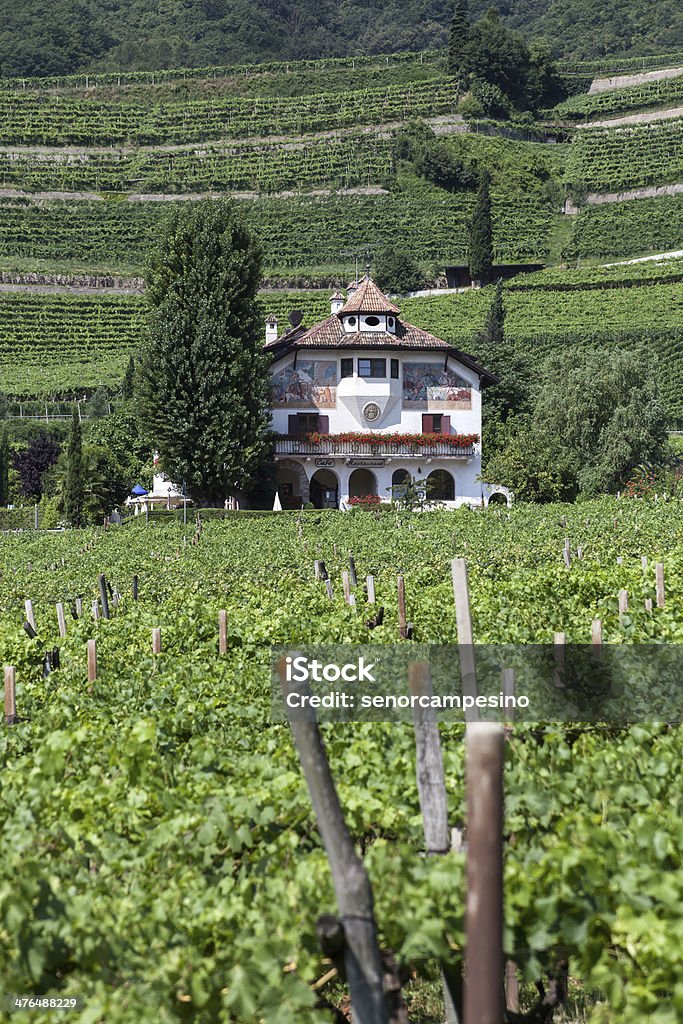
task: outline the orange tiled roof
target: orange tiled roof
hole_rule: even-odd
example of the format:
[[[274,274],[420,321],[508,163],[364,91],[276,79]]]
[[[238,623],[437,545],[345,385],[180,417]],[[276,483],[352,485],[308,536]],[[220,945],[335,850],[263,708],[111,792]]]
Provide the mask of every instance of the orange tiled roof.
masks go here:
[[[307,330],[294,339],[297,347],[323,347],[406,348],[447,350],[451,347],[444,341],[426,331],[402,321],[397,321],[395,334],[383,332],[361,332],[347,333],[343,328],[339,315],[334,315]]]
[[[388,299],[381,291],[372,279],[366,276],[348,300],[339,313],[343,314],[352,312],[375,313],[391,313],[396,314],[400,312],[399,308]]]

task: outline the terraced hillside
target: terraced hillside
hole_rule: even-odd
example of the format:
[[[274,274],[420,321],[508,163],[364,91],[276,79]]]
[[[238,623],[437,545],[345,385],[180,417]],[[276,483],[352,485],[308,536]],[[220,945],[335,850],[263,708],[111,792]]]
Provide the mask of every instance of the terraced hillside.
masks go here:
[[[27,281],[27,291],[0,291],[0,387],[12,396],[54,400],[102,385],[117,392],[130,354],[139,346],[143,324],[141,296],[92,292],[39,293],[35,271],[49,282],[53,274],[139,274],[170,205],[205,195],[234,195],[265,252],[265,284],[322,290],[264,292],[263,313],[274,311],[283,324],[292,308],[301,308],[311,323],[327,314],[330,282],[344,283],[367,257],[399,239],[432,279],[449,263],[466,262],[474,188],[449,191],[430,182],[393,156],[392,132],[415,113],[429,120],[448,150],[468,168],[491,173],[495,257],[500,262],[619,257],[674,248],[681,237],[683,198],[672,196],[601,206],[586,204],[576,217],[561,217],[564,189],[576,200],[592,191],[677,182],[682,120],[616,128],[574,128],[570,145],[523,141],[509,125],[466,123],[458,113],[455,85],[444,73],[441,53],[302,65],[273,65],[203,76],[172,73],[84,81],[7,83],[0,93],[0,275],[4,281]],[[646,269],[575,272],[559,270],[506,284],[507,338],[535,367],[553,346],[571,344],[639,344],[644,339],[669,362],[678,358],[683,313],[680,263]],[[404,301],[405,316],[467,349],[475,351],[492,295],[488,291]],[[658,90],[649,84],[576,97],[554,113],[555,118],[622,112],[652,101]],[[665,373],[673,421],[683,420],[677,369]],[[673,77],[656,85],[668,102],[681,82]]]

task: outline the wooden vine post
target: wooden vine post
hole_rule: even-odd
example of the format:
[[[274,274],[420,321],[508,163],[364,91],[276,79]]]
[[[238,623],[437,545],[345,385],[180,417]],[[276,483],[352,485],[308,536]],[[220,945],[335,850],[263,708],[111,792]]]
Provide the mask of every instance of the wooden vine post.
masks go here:
[[[16,689],[15,666],[4,666],[4,708],[5,720],[7,725],[12,725],[16,724],[17,717],[16,712]]]
[[[354,1024],[389,1024],[383,989],[383,971],[377,936],[372,888],[365,866],[356,851],[346,825],[315,716],[305,718],[289,713],[290,725],[330,867],[341,920],[344,964],[350,991]],[[285,660],[281,659],[278,669],[286,709],[288,696],[295,688],[286,678]],[[297,684],[297,693],[311,694],[307,684]]]
[[[467,832],[468,838],[467,861],[467,894],[465,932],[466,958],[464,1008],[464,1020],[470,1024],[500,1024],[504,1018],[503,989],[504,966],[503,949],[503,790],[504,730],[499,723],[474,723],[467,729],[466,744]]]
[[[66,621],[64,607],[63,603],[59,602],[56,606],[59,633],[60,637],[65,637],[67,632],[66,627]]]
[[[367,600],[369,604],[374,604],[376,600],[375,595],[375,587],[374,576],[368,575],[366,578]]]
[[[223,609],[219,611],[218,621],[219,623],[219,654],[223,655],[227,654],[227,611]]]
[[[88,682],[92,684],[97,679],[97,643],[96,639],[89,639],[87,643],[87,664]]]
[[[162,649],[161,644],[161,629],[158,627],[152,629],[152,648],[153,654],[160,654]]]
[[[104,574],[99,574],[98,579],[102,612],[103,618],[108,620],[110,618],[108,597],[106,580]]]
[[[455,558],[451,563],[457,630],[459,658],[462,684],[462,694],[476,699],[477,695],[476,668],[470,607],[466,560],[462,558]],[[478,708],[466,709],[465,716],[467,723],[478,721],[479,717]]]
[[[426,854],[431,855],[444,855],[449,852],[450,844],[446,785],[438,726],[433,709],[414,706],[413,715],[416,749],[416,769],[418,794],[423,823]],[[442,967],[443,992],[446,1024],[458,1024],[462,1016],[462,974]],[[432,691],[429,662],[416,662],[409,665],[409,686],[411,695],[431,697]]]
[[[37,632],[37,629],[34,614],[33,608],[32,601],[26,598],[25,603],[25,609],[26,619],[34,631]]]
[[[406,610],[405,585],[404,577],[400,574],[397,578],[398,608],[399,637],[406,640],[408,634]]]
[[[655,569],[656,573],[656,602],[658,608],[663,608],[665,604],[664,568],[662,563],[656,563]]]

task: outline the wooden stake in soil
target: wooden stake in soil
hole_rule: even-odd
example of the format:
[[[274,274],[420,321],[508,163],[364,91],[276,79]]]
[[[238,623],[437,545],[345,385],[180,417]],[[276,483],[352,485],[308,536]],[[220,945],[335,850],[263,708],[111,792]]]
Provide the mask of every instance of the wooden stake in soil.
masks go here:
[[[227,610],[220,610],[218,618],[219,626],[219,654],[224,655],[227,653]]]
[[[403,575],[399,575],[397,578],[398,604],[398,613],[399,635],[402,639],[406,639],[407,635],[406,603],[405,592],[405,583]]]
[[[16,691],[15,670],[15,666],[4,666],[4,706],[5,720],[7,725],[12,725],[16,723]]]
[[[620,623],[622,626],[623,624],[624,617],[628,609],[628,591],[622,588],[618,593],[618,603]]]
[[[100,614],[99,601],[95,599],[92,603],[92,611],[93,619],[97,622],[100,618]]]
[[[106,580],[104,574],[100,574],[98,578],[103,619],[110,619],[108,596]]]
[[[26,619],[34,631],[38,632],[37,631],[33,608],[31,600],[27,599],[25,601],[25,609]]]
[[[325,579],[325,583],[327,595],[330,600],[333,600],[334,596],[333,591],[331,580],[330,581],[329,577]]]
[[[451,561],[458,642],[459,657],[462,685],[462,694],[475,700],[477,696],[476,666],[475,661],[466,563],[465,559],[457,558]],[[479,713],[476,706],[465,711],[465,718],[468,723],[479,721]]]
[[[374,576],[368,575],[366,579],[367,599],[368,603],[373,604],[375,603],[375,589]]]
[[[602,619],[595,619],[592,621],[591,632],[591,640],[593,647],[593,653],[595,657],[601,657],[602,653],[603,634],[602,627]]]
[[[566,653],[565,649],[566,643],[566,634],[563,632],[554,632],[554,659],[556,667],[553,678],[554,687],[563,688],[564,684],[563,673]]]
[[[416,766],[418,793],[425,839],[425,849],[428,855],[443,855],[449,852],[450,838],[445,777],[438,726],[433,709],[415,706],[413,710],[413,717],[416,747]],[[462,1013],[462,978],[443,973],[443,984],[446,1024],[458,1024]],[[416,662],[409,665],[409,686],[411,695],[421,697],[432,697],[432,688],[429,662]]]
[[[509,668],[502,669],[502,687],[505,704],[505,717],[507,721],[512,722],[515,716],[515,710],[513,702],[515,691],[514,670]]]
[[[152,646],[153,654],[161,654],[161,630],[158,626],[152,630]]]
[[[468,729],[466,741],[467,830],[468,840],[467,860],[466,949],[464,1020],[473,1024],[500,1024],[504,1015],[503,996],[503,786],[504,731],[501,725],[490,723],[475,723]]]
[[[66,621],[63,603],[58,603],[56,606],[59,634],[61,638],[66,636]]]
[[[516,963],[511,960],[506,961],[505,980],[505,985],[507,1009],[515,1013],[519,1013],[519,980]]]
[[[342,570],[342,578],[344,597],[346,603],[350,605],[350,587],[349,574],[347,570]]]
[[[97,643],[96,639],[89,639],[87,643],[87,661],[88,681],[91,683],[95,681],[97,677]]]
[[[132,588],[132,596],[134,601],[138,601],[138,594],[139,578],[137,574],[133,575]]]
[[[651,613],[653,609],[653,605],[652,600],[651,598],[646,598],[644,602],[645,611]]]
[[[571,557],[570,538],[565,538],[564,543],[563,555],[566,566],[569,567],[571,563]]]
[[[349,555],[349,570],[350,582],[353,587],[357,586],[357,577],[355,561],[351,552]]]
[[[83,600],[80,596],[75,599],[75,606],[76,616],[80,619],[83,615]]]
[[[662,563],[656,563],[655,569],[656,573],[656,599],[658,608],[663,608],[665,604],[664,568]]]
[[[342,952],[350,991],[354,1024],[389,1024],[383,989],[383,974],[374,916],[372,887],[365,867],[357,853],[344,819],[317,722],[314,718],[290,712],[290,725],[329,863],[341,919]],[[281,659],[278,669],[285,702],[293,687],[287,680],[285,659]],[[296,690],[299,694],[310,695],[308,684],[298,684]]]

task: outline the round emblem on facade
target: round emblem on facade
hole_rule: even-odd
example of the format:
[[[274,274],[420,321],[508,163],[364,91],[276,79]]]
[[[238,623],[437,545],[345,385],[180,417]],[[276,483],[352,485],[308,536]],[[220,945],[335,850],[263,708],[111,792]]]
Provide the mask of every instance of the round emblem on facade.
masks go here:
[[[377,404],[373,402],[366,404],[363,410],[363,415],[366,420],[370,422],[374,422],[379,418],[381,410]]]

